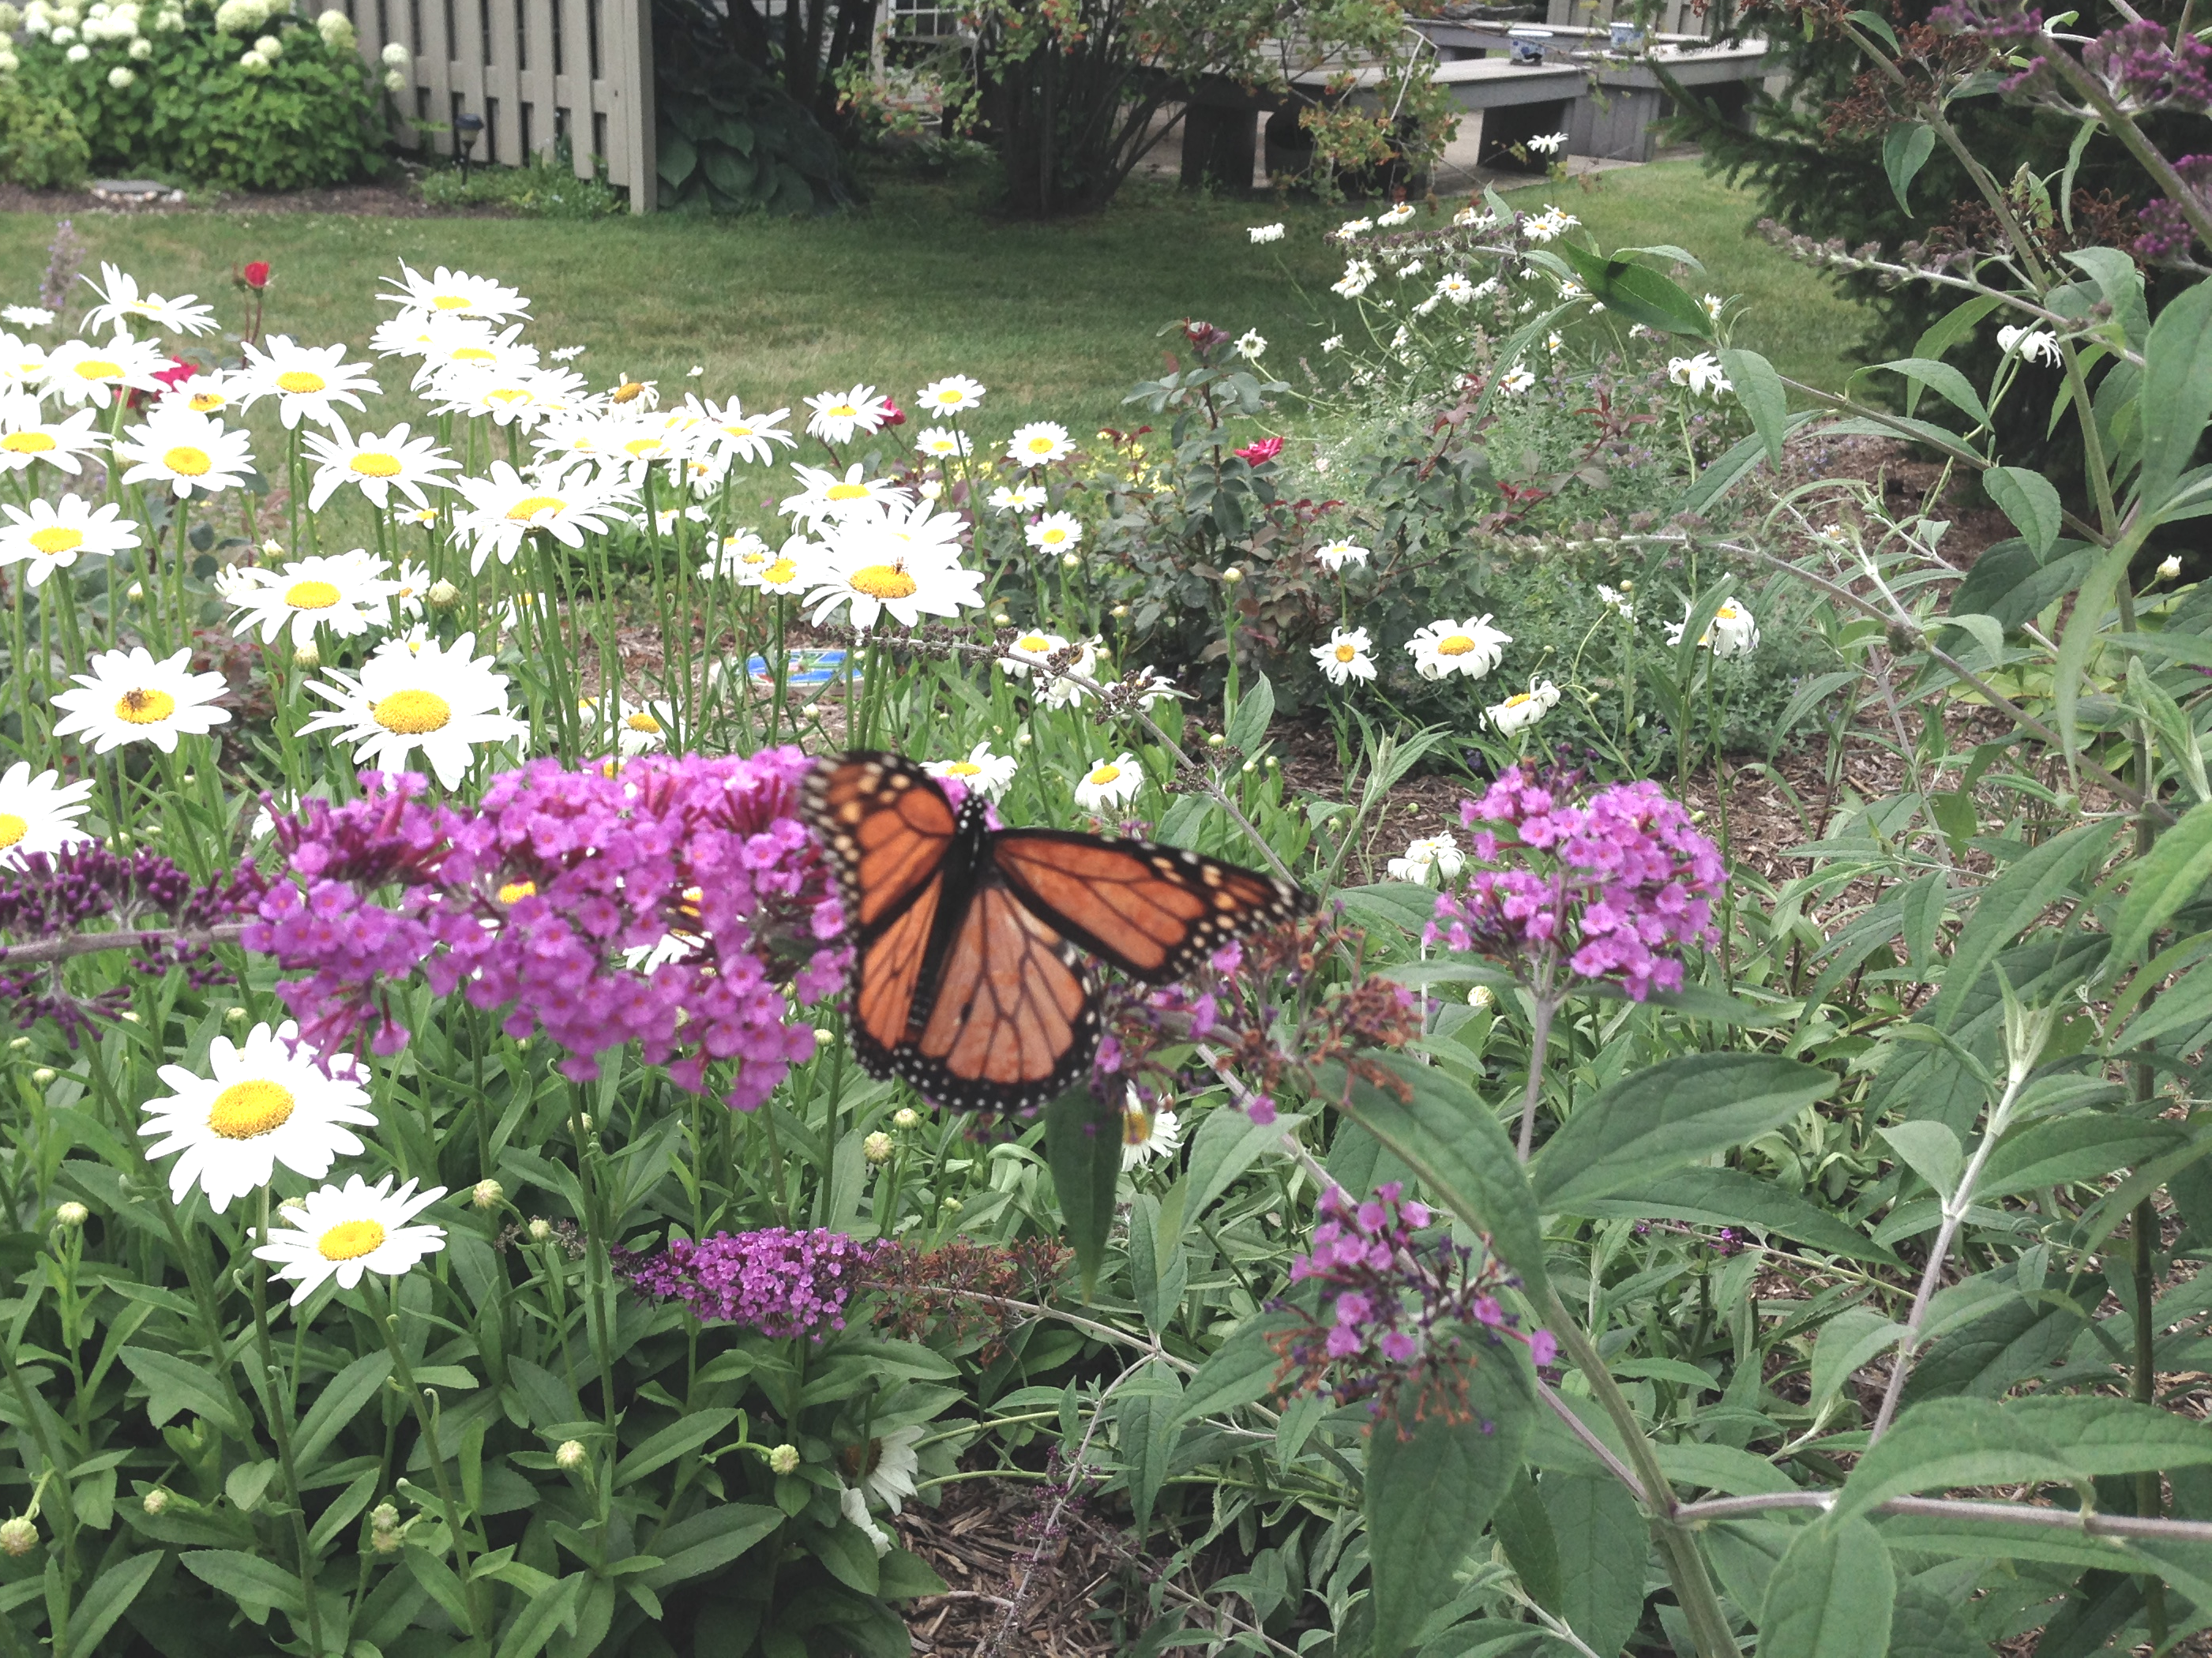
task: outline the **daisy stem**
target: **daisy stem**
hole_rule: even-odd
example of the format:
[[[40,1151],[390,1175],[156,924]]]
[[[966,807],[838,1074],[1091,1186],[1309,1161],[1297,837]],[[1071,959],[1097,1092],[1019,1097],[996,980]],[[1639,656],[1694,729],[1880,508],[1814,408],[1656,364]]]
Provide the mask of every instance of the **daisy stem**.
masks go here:
[[[779,593],[775,598],[775,616],[774,653],[771,661],[772,695],[767,744],[771,747],[776,744],[781,720],[785,711],[788,667],[788,600],[786,595]]]
[[[48,1469],[40,1484],[58,1474],[65,1479],[70,1465],[59,1454],[50,1433],[49,1420],[54,1414],[50,1408],[42,1412],[33,1400],[30,1388],[17,1367],[9,1342],[0,1342],[0,1363]],[[52,1648],[57,1651],[65,1650],[70,1589],[74,1585],[76,1519],[73,1504],[65,1491],[63,1500],[55,1505],[56,1527],[63,1543],[64,1568],[60,1575],[62,1592],[52,1611]]]
[[[453,1549],[471,1637],[480,1642],[484,1637],[477,1588],[468,1556],[468,1545],[439,1440],[434,1392],[416,1386],[398,1332],[400,1315],[397,1278],[386,1281],[387,1314],[377,1320],[393,1360],[394,1370],[413,1407],[422,1433]]]
[[[267,1263],[257,1255],[251,1279],[251,1298],[260,1371],[256,1391],[264,1394],[263,1404],[275,1442],[290,1515],[312,1650],[319,1655],[325,1651],[316,1584],[315,1558],[309,1539],[292,1446],[290,1419],[294,1403],[289,1388],[280,1383],[269,1329],[266,1303]],[[264,1182],[260,1193],[258,1231],[262,1247],[270,1242],[270,1188]]]
[[[33,709],[31,688],[31,677],[27,666],[26,583],[23,572],[18,570],[9,579],[12,629],[10,669],[18,688],[20,708],[19,746],[27,756],[32,753],[34,741]],[[46,606],[41,604],[42,622]]]

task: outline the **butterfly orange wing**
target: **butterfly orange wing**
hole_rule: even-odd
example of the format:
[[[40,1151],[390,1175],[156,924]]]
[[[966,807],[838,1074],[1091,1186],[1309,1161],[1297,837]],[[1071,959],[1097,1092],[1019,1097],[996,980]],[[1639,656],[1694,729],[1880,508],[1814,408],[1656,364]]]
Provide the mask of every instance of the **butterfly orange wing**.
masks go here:
[[[1165,984],[1184,976],[1208,953],[1235,938],[1305,912],[1311,902],[1299,888],[1275,878],[1165,845],[1066,831],[1004,830],[992,836],[993,863],[1024,904],[1057,932],[1123,971],[1152,984]]]

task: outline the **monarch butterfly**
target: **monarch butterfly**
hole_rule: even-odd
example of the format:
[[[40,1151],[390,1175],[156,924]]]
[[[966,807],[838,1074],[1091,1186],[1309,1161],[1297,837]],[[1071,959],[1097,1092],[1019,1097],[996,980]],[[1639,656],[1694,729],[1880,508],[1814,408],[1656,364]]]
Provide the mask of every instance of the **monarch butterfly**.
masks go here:
[[[933,777],[896,754],[859,751],[818,761],[805,786],[803,811],[826,845],[839,882],[854,949],[850,1015],[855,1053],[871,1075],[903,1078],[928,1098],[955,1108],[1014,1110],[1039,1105],[1065,1090],[1088,1066],[1099,1042],[1098,989],[1085,952],[1151,984],[1172,982],[1223,943],[1310,908],[1308,896],[1286,881],[1152,842],[1052,829],[991,829],[981,795],[971,793],[957,810]]]

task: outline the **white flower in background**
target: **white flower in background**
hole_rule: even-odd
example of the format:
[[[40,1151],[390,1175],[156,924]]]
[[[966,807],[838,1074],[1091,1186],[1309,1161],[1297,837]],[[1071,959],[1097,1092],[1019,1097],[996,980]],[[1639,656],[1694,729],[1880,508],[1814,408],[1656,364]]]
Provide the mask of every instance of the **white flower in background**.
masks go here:
[[[2178,555],[2170,555],[2157,566],[2156,574],[2157,580],[2169,581],[2178,580],[2182,573],[2182,563]]]
[[[1376,216],[1376,224],[1380,227],[1394,227],[1411,220],[1415,215],[1415,207],[1410,202],[1401,202]]]
[[[412,1179],[393,1192],[389,1174],[372,1187],[354,1174],[343,1187],[329,1184],[283,1208],[287,1225],[271,1229],[269,1242],[254,1249],[255,1257],[276,1266],[276,1277],[296,1283],[289,1303],[296,1308],[333,1276],[342,1290],[354,1289],[368,1271],[395,1278],[444,1248],[445,1230],[434,1224],[410,1224],[425,1210],[447,1194],[442,1186],[417,1193]]]
[[[1248,232],[1250,244],[1261,245],[1281,241],[1286,234],[1286,226],[1282,222],[1279,222],[1269,225],[1249,227]]]
[[[62,495],[58,504],[33,496],[27,510],[0,503],[0,568],[25,562],[24,582],[33,588],[39,586],[52,570],[70,568],[81,556],[112,555],[141,544],[135,521],[123,516],[119,504],[107,503],[94,507],[73,494]]]
[[[301,346],[286,335],[270,336],[263,349],[248,342],[242,348],[246,364],[238,375],[237,388],[248,407],[265,396],[276,398],[280,419],[287,430],[297,428],[303,418],[326,428],[340,424],[337,405],[362,410],[358,392],[377,393],[377,383],[364,365],[345,363],[343,344],[319,347]]]
[[[1461,272],[1449,272],[1439,278],[1435,289],[1435,296],[1449,301],[1456,306],[1464,307],[1476,296],[1475,286]]]
[[[333,422],[328,434],[314,432],[305,434],[304,446],[317,468],[309,497],[309,510],[319,512],[335,492],[347,484],[354,485],[379,510],[390,509],[395,490],[418,508],[428,505],[423,490],[452,487],[440,474],[459,470],[431,435],[410,436],[410,425],[404,422],[381,435],[366,434],[356,440],[342,422]]]
[[[2048,330],[2006,325],[1998,330],[1997,337],[2001,350],[2008,355],[2017,355],[2026,362],[2039,362],[2056,367],[2063,360],[2055,333]]]
[[[1394,274],[1402,280],[1408,279],[1423,274],[1425,269],[1425,261],[1416,258],[1398,268]]]
[[[415,320],[405,317],[388,320],[378,330],[397,349],[388,355],[415,355],[422,359],[410,384],[417,392],[433,388],[443,396],[449,380],[472,372],[504,375],[516,374],[538,367],[539,351],[520,337],[525,325],[518,322],[496,333],[492,325],[479,319],[436,316]]]
[[[803,399],[811,411],[805,430],[827,444],[844,444],[857,435],[875,433],[884,423],[889,414],[889,400],[878,396],[872,386],[857,384],[846,392],[823,392]]]
[[[673,538],[679,523],[706,524],[711,522],[711,514],[701,506],[692,505],[684,507],[656,507],[652,516],[652,528],[660,538]],[[631,522],[641,529],[647,528],[647,516],[641,510],[631,516]]]
[[[839,1502],[841,1514],[866,1535],[879,1558],[889,1553],[894,1545],[891,1536],[877,1525],[867,1510],[866,1491],[855,1487],[844,1487],[841,1492]]]
[[[40,307],[20,305],[0,307],[0,320],[16,326],[33,328],[49,326],[57,319],[53,311]]]
[[[1267,349],[1268,341],[1255,329],[1249,330],[1235,342],[1234,348],[1240,356],[1249,361],[1256,361]]]
[[[1727,301],[1721,296],[1710,293],[1702,295],[1700,304],[1711,320],[1718,321]]]
[[[1127,1090],[1122,1116],[1123,1137],[1121,1167],[1126,1173],[1161,1157],[1172,1156],[1180,1145],[1181,1127],[1176,1112],[1164,1106],[1156,1111],[1146,1111],[1141,1097],[1133,1086]]]
[[[1316,550],[1315,558],[1325,568],[1332,572],[1340,572],[1347,562],[1364,567],[1370,557],[1370,550],[1345,539],[1338,539],[1327,543]]]
[[[1375,266],[1368,261],[1354,258],[1347,260],[1342,276],[1330,286],[1333,291],[1345,298],[1356,298],[1366,292],[1375,281],[1376,274]]]
[[[156,394],[166,388],[154,375],[174,367],[167,355],[157,348],[120,332],[104,341],[64,340],[45,357],[41,387],[73,408],[89,403],[106,410],[120,392],[134,389]]]
[[[1333,353],[1342,347],[1344,341],[1342,335],[1339,334],[1324,338],[1321,343],[1321,349],[1325,355]]]
[[[872,629],[886,613],[904,627],[916,627],[923,615],[952,616],[980,602],[981,574],[964,568],[944,551],[920,549],[906,556],[885,556],[886,544],[879,537],[862,533],[828,547],[806,601],[814,607],[812,620],[818,627],[842,606],[849,605],[850,626]]]
[[[438,377],[437,392],[447,399],[435,412],[492,418],[498,425],[512,425],[526,433],[548,418],[580,408],[589,395],[583,377],[568,370],[520,367],[509,370],[480,371],[447,370]]]
[[[787,537],[781,550],[739,583],[776,597],[800,597],[815,583],[824,549],[800,535]]]
[[[1567,142],[1568,134],[1562,131],[1528,138],[1524,145],[1531,153],[1548,155],[1556,154]]]
[[[1455,214],[1451,222],[1455,228],[1471,228],[1480,231],[1490,229],[1495,226],[1495,214],[1471,204]]]
[[[1314,647],[1311,653],[1325,676],[1340,687],[1354,680],[1374,681],[1377,671],[1371,659],[1371,641],[1365,628],[1346,629],[1340,627],[1333,630],[1328,644]]]
[[[384,278],[384,282],[398,291],[378,295],[379,301],[399,305],[403,317],[410,313],[417,319],[437,316],[478,319],[495,322],[527,317],[530,302],[514,289],[495,281],[440,266],[427,278],[401,262],[399,279]]]
[[[1032,665],[1042,664],[1056,652],[1065,649],[1070,641],[1055,634],[1033,629],[1021,635],[1004,647],[1004,653],[998,660],[998,666],[1016,678],[1025,679],[1029,677]]]
[[[1074,641],[1076,652],[1073,660],[1057,668],[1041,667],[1036,675],[1041,686],[1040,699],[1047,708],[1060,709],[1080,706],[1092,693],[1100,672],[1099,648],[1103,641],[1094,638]]]
[[[585,354],[588,348],[583,345],[573,345],[552,349],[547,355],[552,361],[564,364],[573,362]]]
[[[1031,484],[1000,485],[993,490],[988,499],[988,505],[996,513],[1002,514],[1009,513],[1027,513],[1045,504],[1049,495],[1043,487]]]
[[[1534,725],[1558,703],[1561,693],[1549,679],[1532,683],[1528,691],[1517,693],[1486,710],[1486,717],[1500,734],[1513,734]]]
[[[845,515],[822,532],[825,552],[836,558],[856,553],[879,561],[955,562],[960,556],[966,525],[960,514],[939,511],[928,501],[907,498],[874,505],[866,510]]]
[[[1752,653],[1759,644],[1759,633],[1753,614],[1731,596],[1719,608],[1709,629],[1697,641],[1699,647],[1711,649],[1716,658],[1723,659]],[[1668,644],[1671,647],[1680,646],[1688,619],[1686,616],[1682,623],[1669,624]]]
[[[172,1093],[147,1102],[141,1135],[161,1137],[146,1151],[149,1161],[177,1155],[167,1175],[174,1202],[180,1204],[196,1184],[217,1213],[269,1182],[279,1165],[314,1181],[325,1177],[337,1156],[359,1156],[366,1148],[351,1127],[374,1127],[376,1119],[350,1054],[334,1054],[326,1071],[309,1052],[296,1049],[297,1026],[289,1022],[273,1029],[266,1023],[257,1024],[240,1045],[219,1034],[210,1044],[206,1078],[181,1065],[164,1065],[158,1073]]]
[[[80,457],[94,452],[105,446],[105,435],[95,428],[95,411],[85,409],[58,421],[46,421],[40,399],[20,392],[0,397],[0,471],[22,471],[42,461],[74,475],[81,472]]]
[[[710,455],[724,467],[740,462],[764,465],[774,459],[774,445],[794,447],[798,439],[782,427],[791,412],[787,407],[763,414],[747,414],[735,396],[721,405],[705,401],[697,407],[702,424],[701,436]]]
[[[1595,586],[1595,591],[1601,604],[1613,610],[1626,620],[1632,623],[1634,619],[1634,608],[1632,603],[1626,594],[1601,582]]]
[[[1565,343],[1563,336],[1555,331],[1548,334],[1545,343],[1547,352],[1555,355],[1563,350]]]
[[[1565,213],[1548,203],[1541,214],[1522,219],[1520,228],[1530,241],[1540,244],[1549,242],[1581,222],[1577,216]]]
[[[390,599],[400,616],[409,618],[420,618],[432,585],[427,565],[402,559],[392,571],[390,578],[396,588]]]
[[[1083,525],[1073,514],[1065,512],[1055,512],[1043,515],[1025,528],[1024,538],[1029,545],[1048,554],[1072,551],[1083,540]]]
[[[387,69],[406,69],[411,64],[411,52],[404,42],[395,40],[386,44],[380,52],[380,60]]]
[[[1011,463],[1032,469],[1060,461],[1073,452],[1074,446],[1065,426],[1049,421],[1027,423],[1017,428],[1010,439],[1006,453]]]
[[[1367,216],[1343,222],[1335,231],[1330,234],[1333,240],[1348,240],[1365,233],[1374,228],[1374,221]]]
[[[53,726],[54,736],[80,735],[91,740],[96,753],[105,753],[128,744],[148,740],[166,753],[175,752],[179,734],[204,734],[231,718],[229,711],[212,705],[228,687],[219,673],[192,674],[189,666],[191,653],[188,647],[157,662],[143,646],[127,651],[110,650],[92,656],[88,672],[72,677],[73,689],[57,694],[52,701],[69,716]]]
[[[603,435],[605,447],[600,458],[601,475],[625,482],[634,489],[641,489],[647,475],[656,465],[679,468],[689,449],[684,431],[668,426],[662,419],[648,412],[640,416],[619,417],[610,422]]]
[[[280,568],[238,565],[228,572],[225,596],[236,609],[233,620],[242,633],[258,629],[264,643],[273,643],[288,627],[295,650],[314,642],[317,628],[326,628],[334,638],[356,637],[385,623],[398,584],[390,580],[386,560],[358,548],[346,554],[304,556]]]
[[[469,502],[469,509],[454,516],[453,538],[471,547],[471,568],[479,572],[495,554],[502,564],[512,563],[526,537],[532,531],[544,531],[569,547],[581,547],[584,534],[603,534],[635,501],[628,488],[591,479],[581,467],[536,480],[525,480],[505,461],[496,461],[488,479],[458,478],[453,485]]]
[[[610,732],[619,755],[627,758],[665,748],[671,718],[665,708],[652,703],[632,704],[618,695],[611,699],[583,698],[578,707],[587,732],[597,741],[600,732]]]
[[[1504,646],[1511,642],[1511,637],[1492,626],[1489,614],[1462,622],[1443,619],[1428,624],[1407,641],[1404,648],[1413,657],[1416,670],[1425,679],[1437,680],[1455,674],[1479,679],[1498,666]]]
[[[1481,299],[1501,292],[1501,282],[1497,276],[1490,276],[1474,286],[1469,299]]]
[[[792,470],[805,487],[799,493],[784,498],[777,510],[805,527],[816,530],[862,510],[912,504],[914,495],[889,479],[863,477],[863,462],[851,462],[842,475],[834,471],[794,463]]]
[[[153,408],[145,424],[128,429],[118,440],[113,448],[118,459],[134,462],[121,476],[125,483],[162,483],[179,499],[187,499],[196,491],[204,495],[246,484],[253,465],[247,433],[227,428],[213,416],[196,414],[166,402]]]
[[[954,779],[993,801],[1001,800],[1010,788],[1018,770],[1018,762],[1014,757],[995,755],[988,742],[976,744],[965,760],[940,761],[926,763],[923,768],[935,777]]]
[[[1517,362],[1502,375],[1498,382],[1499,390],[1509,396],[1518,397],[1528,392],[1536,383],[1535,374]]]
[[[948,428],[932,427],[923,428],[915,434],[915,446],[923,455],[941,460],[966,458],[971,452],[973,444],[966,434]]]
[[[922,410],[935,416],[968,412],[980,406],[987,388],[969,376],[954,374],[930,382],[917,392],[917,405]]]
[[[136,72],[126,65],[116,65],[110,69],[106,78],[110,89],[119,91],[126,90],[137,81]]]
[[[747,586],[751,576],[771,562],[775,556],[766,541],[751,530],[740,530],[724,538],[713,557],[697,566],[697,575],[704,580],[720,577]]]
[[[0,775],[0,867],[20,867],[27,854],[55,854],[69,846],[94,839],[79,827],[79,821],[88,810],[94,780],[88,778],[62,785],[58,773],[49,769],[33,779],[27,762],[18,761]]]
[[[240,402],[235,374],[219,369],[198,372],[162,393],[155,406],[180,408],[197,414],[210,415],[219,413]]]
[[[495,671],[492,659],[474,656],[475,635],[465,633],[453,644],[390,641],[370,656],[357,677],[334,670],[329,681],[311,682],[308,689],[336,706],[304,723],[302,733],[333,729],[338,742],[356,744],[356,763],[392,772],[405,771],[407,756],[418,750],[447,789],[459,787],[474,759],[477,746],[497,744],[527,736],[524,723],[509,714],[506,677]]]
[[[1404,856],[1388,861],[1387,872],[1390,878],[1425,884],[1436,874],[1447,882],[1456,878],[1465,863],[1464,855],[1452,834],[1447,833],[1411,840]]]
[[[1718,359],[1711,353],[1700,353],[1692,357],[1670,359],[1668,368],[1669,381],[1687,387],[1693,397],[1710,397],[1716,399],[1734,389],[1723,372]]]
[[[1140,790],[1146,779],[1133,753],[1125,751],[1113,761],[1096,761],[1073,790],[1075,805],[1084,811],[1097,815],[1128,804]]]
[[[104,329],[112,333],[123,333],[128,319],[149,322],[172,331],[198,335],[213,332],[216,326],[210,306],[195,303],[197,295],[185,295],[172,300],[150,292],[142,294],[136,280],[112,263],[103,262],[99,282],[87,276],[79,278],[100,295],[100,303],[91,309],[80,325],[80,333],[89,335]]]

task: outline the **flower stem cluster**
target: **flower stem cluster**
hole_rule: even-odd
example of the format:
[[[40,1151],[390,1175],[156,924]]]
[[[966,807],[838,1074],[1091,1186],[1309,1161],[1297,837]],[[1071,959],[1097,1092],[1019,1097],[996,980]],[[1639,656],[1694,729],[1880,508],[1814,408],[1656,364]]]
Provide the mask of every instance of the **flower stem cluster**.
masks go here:
[[[327,1052],[362,1024],[373,1023],[374,1051],[393,1053],[407,1041],[383,1001],[388,989],[420,970],[437,995],[462,990],[476,1007],[503,1011],[507,1033],[520,1039],[538,1026],[569,1051],[561,1070],[574,1081],[597,1076],[595,1054],[634,1041],[684,1087],[703,1093],[710,1061],[737,1062],[725,1099],[736,1108],[754,1108],[817,1044],[811,1024],[789,1017],[792,1000],[811,1005],[837,988],[846,963],[841,907],[795,805],[807,757],[787,747],[737,759],[656,756],[570,771],[547,759],[494,779],[479,805],[467,810],[428,804],[422,778],[365,774],[365,797],[339,807],[311,799],[299,816],[278,819],[277,840],[294,878],[270,890],[244,943],[308,975],[281,987],[308,1039]],[[390,884],[401,890],[390,904],[371,896]]]
[[[1618,983],[1633,1000],[1681,987],[1681,949],[1712,938],[1711,901],[1726,879],[1720,853],[1692,823],[1685,810],[1648,780],[1598,790],[1583,807],[1563,802],[1579,776],[1571,771],[1545,777],[1523,766],[1504,774],[1480,799],[1462,803],[1462,822],[1474,830],[1472,856],[1482,864],[1459,890],[1442,893],[1424,941],[1503,959],[1528,981],[1549,990],[1561,966],[1577,979]]]
[[[843,1328],[847,1303],[887,1254],[898,1253],[896,1244],[863,1242],[823,1228],[807,1231],[776,1227],[733,1234],[721,1232],[702,1241],[674,1240],[658,1254],[644,1254],[618,1249],[611,1253],[614,1266],[646,1295],[682,1299],[698,1318],[738,1324],[773,1338],[813,1337]]]

